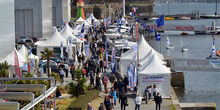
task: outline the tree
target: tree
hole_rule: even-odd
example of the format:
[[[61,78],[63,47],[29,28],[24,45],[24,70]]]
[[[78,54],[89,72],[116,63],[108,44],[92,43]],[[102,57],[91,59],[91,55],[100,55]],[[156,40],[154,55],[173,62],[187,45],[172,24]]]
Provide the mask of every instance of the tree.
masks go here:
[[[53,55],[54,57],[54,51],[47,49],[49,48],[45,48],[43,49],[45,50],[41,51],[41,56],[42,58],[47,60],[47,69],[48,77],[50,77],[50,59]]]
[[[8,71],[9,67],[9,66],[7,62],[6,61],[1,63],[0,64],[0,77],[8,77],[9,75],[9,69]]]

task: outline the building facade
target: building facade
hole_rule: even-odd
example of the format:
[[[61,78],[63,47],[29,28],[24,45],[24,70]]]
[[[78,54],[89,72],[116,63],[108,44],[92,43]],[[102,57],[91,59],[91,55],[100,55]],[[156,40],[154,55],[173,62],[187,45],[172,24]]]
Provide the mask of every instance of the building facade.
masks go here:
[[[15,0],[15,36],[18,37],[22,36],[26,36],[30,38],[34,37],[43,38],[47,38],[51,36],[52,32],[52,0]]]
[[[53,26],[59,26],[63,25],[64,22],[69,22],[71,18],[71,4],[70,0],[52,0],[52,10]]]
[[[105,18],[109,16],[109,15],[113,16],[115,16],[111,14],[114,13],[117,9],[118,13],[121,9],[122,11],[122,0],[83,0],[85,5],[84,7],[85,13],[94,13],[94,16],[97,18]],[[125,0],[125,11],[126,15],[129,15],[129,11],[130,13],[132,11],[132,7],[137,7],[137,12],[135,13],[141,16],[152,16],[154,14],[153,9],[154,6],[153,3],[155,1],[151,0]],[[77,0],[72,0],[72,15],[71,15],[73,18],[76,17],[76,14],[73,12],[76,11],[76,4]],[[98,13],[96,12],[102,12],[100,13],[96,14]]]
[[[14,48],[15,44],[15,25],[14,8],[14,0],[0,0],[0,25],[1,23],[0,28],[1,35],[0,37],[1,41],[0,39],[0,59],[2,59],[12,52]]]

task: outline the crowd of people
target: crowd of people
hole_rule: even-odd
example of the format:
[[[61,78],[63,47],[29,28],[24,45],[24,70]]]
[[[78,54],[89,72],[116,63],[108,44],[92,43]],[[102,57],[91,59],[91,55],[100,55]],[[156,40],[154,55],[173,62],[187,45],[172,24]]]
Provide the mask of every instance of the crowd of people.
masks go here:
[[[83,45],[89,45],[90,52],[91,54],[90,55],[86,57],[82,52],[86,50],[82,48],[81,47],[81,52],[77,52],[77,63],[72,61],[69,71],[71,75],[72,80],[75,80],[75,72],[76,68],[81,69],[82,71],[82,77],[85,78],[89,79],[90,83],[90,86],[102,91],[102,86],[101,86],[103,83],[104,88],[103,88],[106,95],[103,103],[100,103],[99,110],[112,110],[116,105],[120,104],[121,110],[126,110],[126,106],[128,106],[128,100],[127,87],[129,83],[128,77],[125,74],[123,78],[116,70],[116,73],[107,74],[108,64],[106,57],[104,57],[106,50],[107,52],[106,47],[110,48],[109,47],[109,44],[103,43],[106,39],[106,37],[104,34],[106,31],[104,24],[100,24],[102,25],[95,27],[91,27],[87,35],[85,35],[85,39],[87,39],[87,42]],[[154,99],[156,103],[156,108],[160,109],[160,104],[162,103],[162,99],[158,92],[156,96],[157,91],[156,89],[156,85],[153,85],[153,89],[152,86],[150,86],[146,87],[145,93],[145,97],[146,103],[150,100],[152,96],[151,95],[153,94]],[[141,102],[143,98],[138,92],[134,100],[135,104],[135,110],[140,110],[140,108]],[[67,73],[65,67],[62,63],[59,68],[59,72],[60,76],[62,82],[64,82],[64,77],[66,71],[66,77],[68,77],[68,70]],[[94,110],[89,102],[87,110]],[[109,91],[108,86],[109,84],[111,89]],[[100,38],[102,39],[97,39]]]

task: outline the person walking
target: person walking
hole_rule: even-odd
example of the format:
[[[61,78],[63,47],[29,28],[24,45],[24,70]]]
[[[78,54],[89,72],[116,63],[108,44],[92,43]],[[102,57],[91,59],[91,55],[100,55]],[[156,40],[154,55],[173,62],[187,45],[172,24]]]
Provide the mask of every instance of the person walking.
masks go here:
[[[88,105],[87,110],[93,110],[92,105],[91,107],[91,103],[88,103]]]
[[[153,95],[154,98],[156,95],[157,89],[155,84],[154,84],[152,89]]]
[[[83,66],[85,62],[85,57],[83,53],[81,57],[82,63]]]
[[[75,76],[74,78],[75,74],[75,66],[72,64],[71,66],[70,73],[72,77],[72,80],[75,80]]]
[[[60,75],[61,83],[62,85],[64,81],[64,71],[61,67],[59,73],[60,71]]]
[[[98,110],[104,110],[104,104],[102,103],[101,102]]]
[[[108,80],[105,74],[103,77],[103,82],[105,90],[105,93],[108,93],[108,89],[106,88],[108,88],[107,84],[108,86]]]
[[[135,109],[136,110],[140,110],[140,108],[141,102],[143,97],[142,97],[138,94],[136,98],[135,99],[135,104],[136,102]]]
[[[156,104],[156,110],[160,110],[160,106],[162,102],[162,99],[159,93],[158,92],[154,99]]]
[[[94,86],[94,74],[92,70],[90,73],[90,82],[91,86]]]
[[[112,96],[114,100],[114,105],[116,105],[116,103],[117,97],[116,92],[112,86],[110,93],[111,97]]]
[[[105,59],[103,63],[104,69],[105,74],[106,73],[107,65],[107,63]]]
[[[119,96],[120,100],[119,98],[120,102],[118,103],[121,103],[121,110],[125,110],[127,105],[128,105],[127,97],[123,91],[120,97]]]
[[[127,75],[124,75],[124,79],[123,80],[125,93],[127,93],[127,87],[129,83],[129,81]]]
[[[100,71],[103,72],[103,68],[104,64],[103,65],[103,61],[102,58],[99,62],[100,67]]]
[[[115,73],[112,73],[109,79],[110,80],[112,87],[114,83],[116,79],[116,78],[114,74]]]
[[[149,94],[148,87],[149,89],[148,85],[145,89],[145,93],[144,91],[145,95],[145,101],[147,105],[148,103],[148,96]]]
[[[99,72],[96,76],[96,88],[101,91],[101,80]]]
[[[104,103],[106,110],[110,110],[110,106],[111,106],[109,98],[106,96],[104,102]]]
[[[148,88],[149,96],[148,94],[149,98],[150,101],[151,97],[152,89],[150,88],[152,88],[151,84]]]

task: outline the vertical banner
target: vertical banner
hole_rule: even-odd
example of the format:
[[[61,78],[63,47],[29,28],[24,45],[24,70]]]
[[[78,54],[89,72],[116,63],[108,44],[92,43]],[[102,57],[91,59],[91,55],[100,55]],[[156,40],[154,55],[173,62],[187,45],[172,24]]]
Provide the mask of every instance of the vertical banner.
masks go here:
[[[61,52],[60,56],[63,60],[63,42],[61,40],[60,47]]]
[[[136,22],[136,37],[137,49],[137,63],[139,66],[139,52],[138,43],[138,39],[139,35],[138,37],[139,33],[138,26],[138,22]]]
[[[128,68],[128,74],[129,84],[129,88],[132,90],[134,90],[134,70],[135,68],[133,63],[130,63],[129,67]]]
[[[134,72],[133,70],[134,76],[134,80],[133,82],[134,88],[137,84],[137,68],[134,68]]]
[[[108,37],[106,37],[105,49],[106,51],[106,59],[107,69],[109,67],[108,62],[108,50],[107,45]]]
[[[90,46],[89,41],[86,46],[86,56],[89,57],[89,52],[90,48],[89,50],[89,44]]]
[[[111,65],[112,73],[116,73],[116,69],[115,60],[115,49],[116,48],[112,47],[112,57],[111,61],[112,59],[111,63],[112,61]]]
[[[16,50],[14,50],[14,58],[15,66],[15,70],[17,77],[21,77],[21,75],[19,65],[18,56]]]

